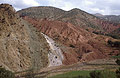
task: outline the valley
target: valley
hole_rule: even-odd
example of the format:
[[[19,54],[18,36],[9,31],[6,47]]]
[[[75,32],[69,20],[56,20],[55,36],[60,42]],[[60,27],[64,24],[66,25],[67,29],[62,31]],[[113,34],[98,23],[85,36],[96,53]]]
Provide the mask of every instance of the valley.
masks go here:
[[[17,78],[28,78],[32,77],[33,78],[44,78],[53,76],[59,74],[61,74],[72,71],[82,71],[103,70],[107,70],[114,71],[120,66],[116,64],[116,58],[112,58],[114,55],[115,57],[120,55],[120,39],[119,39],[120,34],[119,28],[120,30],[120,24],[104,20],[101,19],[93,15],[81,10],[77,8],[67,11],[57,8],[48,6],[44,6],[32,7],[20,10],[16,12],[12,6],[13,5],[5,4],[0,4],[0,66],[15,73],[16,77]],[[111,36],[117,36],[118,38],[115,38]]]

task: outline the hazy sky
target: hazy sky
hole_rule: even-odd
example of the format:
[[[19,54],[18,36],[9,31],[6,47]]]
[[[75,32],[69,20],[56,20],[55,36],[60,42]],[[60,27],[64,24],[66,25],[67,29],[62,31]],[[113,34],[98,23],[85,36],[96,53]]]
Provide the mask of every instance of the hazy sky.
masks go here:
[[[0,0],[0,3],[8,3],[14,6],[15,9],[18,10],[29,7],[36,6],[52,6],[60,8],[64,10],[69,10],[75,8],[79,8],[90,13],[94,13],[92,14],[96,13],[107,14],[107,15],[111,14],[116,15],[114,14],[119,15],[120,15],[120,0]]]

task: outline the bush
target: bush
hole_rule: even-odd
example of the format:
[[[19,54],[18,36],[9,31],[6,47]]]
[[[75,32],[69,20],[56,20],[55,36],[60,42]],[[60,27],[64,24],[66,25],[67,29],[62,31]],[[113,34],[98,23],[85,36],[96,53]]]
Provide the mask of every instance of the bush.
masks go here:
[[[120,78],[120,67],[117,71],[116,69],[116,77],[119,78]]]
[[[7,70],[4,68],[0,67],[0,78],[15,78],[14,72],[13,74],[11,71]]]
[[[114,41],[108,40],[107,44],[108,42],[108,46],[109,45],[112,47],[118,47],[119,49],[120,45],[120,41]]]
[[[90,73],[90,77],[93,78],[102,78],[102,76],[101,72],[95,71],[91,72]]]
[[[116,62],[119,66],[120,64],[120,60],[118,59],[117,58]]]
[[[101,72],[102,76],[101,74],[101,78],[116,78],[116,76],[115,72],[109,71],[110,70],[105,70]]]
[[[120,36],[118,35],[110,34],[106,34],[104,35],[109,36],[116,39],[120,39]]]
[[[71,44],[70,43],[69,47],[75,48],[75,46]]]
[[[90,78],[116,78],[116,76],[114,72],[105,70],[103,71],[96,71],[90,72],[89,76],[90,74]]]

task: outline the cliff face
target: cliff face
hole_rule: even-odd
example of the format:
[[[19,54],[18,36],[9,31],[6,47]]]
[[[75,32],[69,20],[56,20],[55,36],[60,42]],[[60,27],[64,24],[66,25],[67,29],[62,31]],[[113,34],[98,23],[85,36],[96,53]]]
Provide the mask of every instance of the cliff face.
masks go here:
[[[14,9],[13,9],[11,5],[5,4],[1,4],[0,7],[0,65],[7,68],[8,69],[14,71],[20,71],[25,70],[30,68],[39,69],[39,68],[48,66],[48,54],[49,46],[46,40],[43,35],[34,28],[29,24],[20,18],[19,17],[16,13]]]

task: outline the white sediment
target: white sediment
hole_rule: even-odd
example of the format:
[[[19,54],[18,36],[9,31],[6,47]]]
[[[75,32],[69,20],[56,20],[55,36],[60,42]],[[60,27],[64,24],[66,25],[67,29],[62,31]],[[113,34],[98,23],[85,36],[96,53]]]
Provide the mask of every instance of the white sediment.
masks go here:
[[[61,49],[57,46],[56,45],[56,44],[54,40],[46,35],[42,33],[43,37],[44,36],[48,43],[50,47],[50,52],[48,54],[49,63],[49,67],[52,66],[57,66],[62,65],[63,57],[64,59]]]

